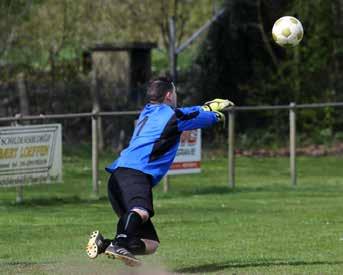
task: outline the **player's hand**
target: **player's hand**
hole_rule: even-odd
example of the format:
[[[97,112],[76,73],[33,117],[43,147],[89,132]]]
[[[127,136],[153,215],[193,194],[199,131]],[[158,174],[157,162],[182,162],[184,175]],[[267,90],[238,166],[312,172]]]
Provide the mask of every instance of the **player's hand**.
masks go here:
[[[221,123],[225,124],[225,122],[226,118],[224,114],[218,111],[213,111],[215,114],[218,122],[222,122]]]
[[[219,112],[229,107],[235,106],[234,105],[234,103],[226,99],[216,99],[207,102],[202,106],[203,110],[208,111],[219,111]]]

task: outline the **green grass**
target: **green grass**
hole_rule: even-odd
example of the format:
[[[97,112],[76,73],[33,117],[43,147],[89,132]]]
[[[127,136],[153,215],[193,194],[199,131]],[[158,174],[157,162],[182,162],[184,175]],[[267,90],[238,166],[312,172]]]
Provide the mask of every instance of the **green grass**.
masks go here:
[[[237,185],[234,191],[227,189],[226,159],[217,159],[204,161],[202,175],[172,176],[170,192],[164,195],[161,185],[154,190],[154,201],[156,215],[153,219],[159,234],[161,245],[156,255],[145,257],[145,274],[151,274],[150,269],[167,271],[173,273],[252,274],[341,274],[343,269],[343,192],[343,157],[331,157],[311,158],[303,157],[298,159],[298,186],[294,188],[290,186],[287,158],[237,158]],[[86,257],[84,250],[88,235],[93,229],[99,229],[107,236],[113,235],[116,219],[106,198],[106,187],[107,175],[101,171],[101,198],[97,200],[92,199],[90,154],[87,150],[79,149],[68,150],[64,157],[64,184],[32,186],[24,189],[25,204],[15,205],[15,189],[0,189],[0,273],[9,274],[108,274],[128,271],[121,263],[100,257],[93,261]],[[101,157],[101,168],[112,159],[108,152]]]

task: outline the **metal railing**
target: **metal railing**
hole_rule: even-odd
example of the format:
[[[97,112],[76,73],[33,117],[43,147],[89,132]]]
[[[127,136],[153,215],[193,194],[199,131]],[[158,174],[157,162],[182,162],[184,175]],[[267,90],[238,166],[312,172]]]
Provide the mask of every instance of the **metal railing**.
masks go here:
[[[95,197],[99,197],[99,146],[98,127],[99,119],[100,117],[117,116],[137,115],[141,112],[137,111],[128,111],[106,112],[100,112],[94,111],[89,113],[81,113],[59,114],[47,114],[33,115],[25,116],[18,114],[13,117],[6,117],[0,118],[0,122],[12,122],[18,123],[21,121],[44,120],[53,119],[60,119],[83,118],[91,118],[92,138],[92,181],[93,193]]]
[[[235,113],[238,112],[250,111],[273,110],[289,110],[289,141],[290,163],[290,174],[291,182],[292,186],[296,186],[297,182],[296,163],[296,110],[299,109],[324,108],[331,107],[343,107],[343,102],[329,103],[305,104],[301,104],[297,105],[293,102],[288,105],[262,106],[249,106],[233,107],[228,110],[229,121],[228,134],[228,183],[231,188],[235,188],[235,156],[234,152],[235,142],[235,137],[234,133],[235,129]]]
[[[301,104],[290,103],[290,105],[262,106],[249,106],[233,107],[227,110],[228,114],[228,184],[231,188],[235,188],[235,117],[236,112],[271,110],[289,110],[289,140],[290,162],[290,176],[292,185],[296,186],[297,177],[296,174],[296,110],[299,109],[322,108],[333,107],[343,107],[343,102],[338,102],[336,103]],[[0,122],[16,122],[32,120],[64,119],[77,118],[83,118],[87,117],[91,118],[92,132],[92,179],[93,193],[97,198],[99,195],[99,166],[98,125],[100,117],[138,115],[139,111],[98,112],[94,111],[95,112],[83,113],[57,114],[45,114],[25,116],[17,115],[13,117],[4,117],[0,118]]]

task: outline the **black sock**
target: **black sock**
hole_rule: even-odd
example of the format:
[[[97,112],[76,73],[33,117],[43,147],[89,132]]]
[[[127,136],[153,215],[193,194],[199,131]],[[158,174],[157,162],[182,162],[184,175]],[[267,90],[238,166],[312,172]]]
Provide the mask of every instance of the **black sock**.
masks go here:
[[[115,240],[116,244],[127,248],[130,240],[135,238],[136,235],[139,227],[143,222],[143,221],[139,214],[134,211],[130,211],[122,216],[118,222],[117,229],[117,234]]]
[[[135,255],[144,255],[146,251],[146,247],[144,242],[140,239],[138,238],[134,238],[128,242],[128,249]]]
[[[119,222],[118,220],[117,227],[116,236],[121,235],[119,234],[124,234],[124,218],[126,215],[124,214],[121,218],[120,216]]]
[[[99,253],[101,253],[105,252],[106,248],[111,244],[113,240],[109,239],[104,239],[103,242],[104,243],[100,246]]]

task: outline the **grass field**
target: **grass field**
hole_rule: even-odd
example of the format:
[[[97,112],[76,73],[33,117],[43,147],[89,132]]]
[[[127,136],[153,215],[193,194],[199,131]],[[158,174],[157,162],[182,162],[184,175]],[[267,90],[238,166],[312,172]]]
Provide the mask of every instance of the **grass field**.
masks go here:
[[[237,158],[237,187],[233,192],[227,188],[226,159],[206,160],[203,164],[203,173],[198,175],[177,176],[171,177],[171,191],[165,195],[160,186],[155,189],[154,198],[156,216],[153,219],[159,234],[161,245],[156,255],[145,257],[146,266],[140,271],[145,274],[153,274],[152,269],[160,275],[164,272],[187,274],[195,273],[206,274],[343,274],[343,157],[298,158],[299,175],[297,188],[291,188],[289,180],[287,158],[242,158]],[[64,184],[27,187],[24,192],[25,204],[15,205],[15,189],[1,189],[0,196],[0,274],[137,274],[118,262],[102,257],[92,260],[87,259],[84,250],[89,233],[95,229],[100,229],[107,237],[113,234],[116,219],[106,199],[106,173],[101,171],[101,197],[98,201],[91,198],[91,166],[89,152],[68,149],[64,158]],[[102,156],[101,168],[112,159],[108,153]]]

